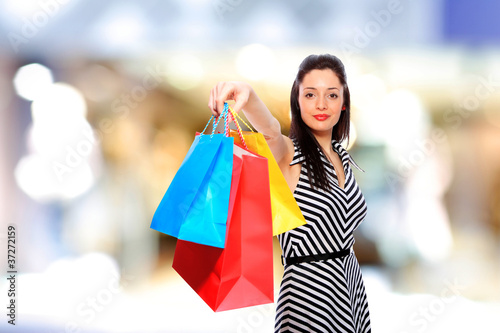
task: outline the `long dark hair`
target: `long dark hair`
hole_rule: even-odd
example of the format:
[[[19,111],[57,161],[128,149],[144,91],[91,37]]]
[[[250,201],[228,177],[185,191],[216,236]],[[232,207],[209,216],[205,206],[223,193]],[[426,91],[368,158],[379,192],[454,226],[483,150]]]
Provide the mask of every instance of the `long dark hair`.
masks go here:
[[[299,93],[299,87],[303,80],[306,74],[315,69],[321,70],[326,69],[332,70],[337,76],[340,82],[343,86],[343,98],[345,109],[341,113],[338,123],[334,127],[332,133],[332,139],[340,142],[345,139],[349,140],[350,116],[350,95],[346,79],[346,75],[344,66],[340,59],[335,56],[328,54],[312,55],[305,58],[300,65],[298,72],[293,84],[290,97],[291,113],[291,123],[289,136],[293,140],[295,140],[307,161],[306,166],[308,177],[312,188],[320,188],[324,190],[330,190],[332,185],[328,181],[327,174],[321,159],[320,150],[321,148],[315,137],[308,126],[302,120],[301,113],[298,101]]]

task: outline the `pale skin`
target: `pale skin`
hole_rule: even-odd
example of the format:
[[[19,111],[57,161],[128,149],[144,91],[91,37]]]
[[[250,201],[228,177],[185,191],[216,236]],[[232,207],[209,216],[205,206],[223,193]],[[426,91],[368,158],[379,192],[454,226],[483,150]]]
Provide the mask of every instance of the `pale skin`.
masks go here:
[[[294,153],[294,146],[291,139],[281,134],[281,127],[278,121],[271,113],[249,84],[242,82],[229,81],[231,82],[220,82],[212,88],[208,105],[214,116],[218,116],[224,106],[224,102],[231,100],[235,101],[233,108],[236,112],[242,110],[247,118],[257,131],[263,134],[291,190],[294,191],[300,176],[301,164],[290,166]],[[331,143],[332,128],[337,124],[341,114],[343,105],[343,87],[335,73],[329,69],[322,70],[313,70],[305,75],[299,87],[299,95],[298,100],[302,118],[305,124],[310,128],[325,154],[333,164],[337,175],[340,187],[344,189],[345,177],[342,161],[339,156],[333,149]]]

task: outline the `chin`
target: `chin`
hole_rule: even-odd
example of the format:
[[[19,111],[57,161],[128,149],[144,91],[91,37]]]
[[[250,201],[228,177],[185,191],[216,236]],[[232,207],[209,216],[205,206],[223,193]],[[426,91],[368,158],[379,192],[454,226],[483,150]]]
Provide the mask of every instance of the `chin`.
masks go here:
[[[331,134],[333,129],[333,126],[329,127],[309,127],[312,133],[316,135],[329,134]]]

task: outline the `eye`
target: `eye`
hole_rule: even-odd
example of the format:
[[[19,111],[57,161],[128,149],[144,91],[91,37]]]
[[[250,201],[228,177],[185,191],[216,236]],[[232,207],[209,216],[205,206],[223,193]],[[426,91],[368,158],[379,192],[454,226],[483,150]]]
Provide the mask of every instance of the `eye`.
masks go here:
[[[306,93],[305,96],[307,98],[312,98],[314,95],[313,94],[309,92],[310,93]]]
[[[338,95],[334,93],[333,93],[329,95],[329,97],[334,99],[339,97],[338,96]]]

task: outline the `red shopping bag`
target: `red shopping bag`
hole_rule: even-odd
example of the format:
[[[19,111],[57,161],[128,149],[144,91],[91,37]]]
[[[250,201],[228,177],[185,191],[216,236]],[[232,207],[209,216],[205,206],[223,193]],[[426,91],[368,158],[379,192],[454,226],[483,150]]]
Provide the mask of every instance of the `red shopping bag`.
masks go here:
[[[173,267],[181,276],[213,310],[217,312],[273,302],[273,273],[272,220],[269,185],[268,164],[267,159],[235,145],[233,157],[233,171],[229,207],[229,218],[227,224],[226,243],[224,249],[199,244],[181,240],[177,240],[173,263]]]

